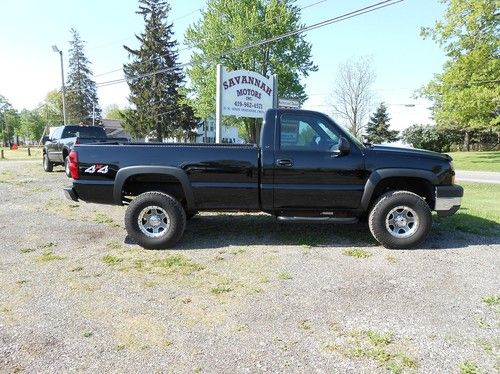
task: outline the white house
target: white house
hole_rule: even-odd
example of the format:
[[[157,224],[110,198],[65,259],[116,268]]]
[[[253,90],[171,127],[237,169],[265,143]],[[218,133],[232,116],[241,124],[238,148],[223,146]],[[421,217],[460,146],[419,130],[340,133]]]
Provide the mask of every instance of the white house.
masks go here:
[[[215,119],[210,118],[198,123],[196,131],[197,133],[195,143],[215,143],[216,138],[215,125]],[[238,128],[236,127],[223,125],[222,130],[221,143],[233,143],[242,144],[246,142],[239,135]]]

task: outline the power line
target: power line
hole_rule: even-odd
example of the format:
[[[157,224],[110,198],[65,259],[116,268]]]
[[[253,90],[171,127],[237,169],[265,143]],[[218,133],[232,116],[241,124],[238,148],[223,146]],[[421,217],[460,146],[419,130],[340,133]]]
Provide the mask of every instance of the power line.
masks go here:
[[[222,53],[219,57],[223,57],[226,55],[240,52],[252,48],[260,46],[281,40],[285,38],[303,33],[352,18],[390,6],[405,1],[403,0],[385,0],[366,7],[331,18],[296,30],[273,37],[256,42],[248,44],[244,46],[232,49]],[[138,79],[178,69],[179,68],[191,65],[191,62],[172,67],[158,70],[144,74],[111,81],[102,82],[97,84],[98,87],[121,83],[127,81],[127,79]]]
[[[325,2],[329,0],[320,0],[302,7],[303,8],[299,8],[299,11],[310,8]],[[117,68],[119,69],[112,70],[107,72],[94,75],[93,77],[97,77],[106,75],[123,70],[123,68]],[[180,19],[188,16],[194,13],[202,10],[202,8],[199,8],[182,16],[177,18],[178,19]],[[178,53],[188,50],[193,49],[192,47],[185,45],[187,46],[185,47],[177,50],[177,54]],[[158,58],[159,57],[153,57],[155,58],[148,59],[144,61],[139,61],[140,64],[149,62],[154,60]],[[256,26],[269,22],[269,20],[264,20],[260,22],[256,24]],[[121,41],[127,40],[132,38],[133,37],[128,37],[130,38],[122,39]],[[186,44],[178,44],[180,45],[184,45]],[[177,19],[172,20],[174,21]]]
[[[302,10],[303,10],[314,6],[325,2],[328,0],[321,0],[319,1],[318,1],[314,3],[304,6],[301,8],[299,9]]]
[[[359,16],[366,13],[372,12],[379,9],[394,5],[398,3],[405,1],[403,0],[385,0],[378,3],[335,17],[317,23],[312,25],[301,28],[297,30],[282,34],[277,36],[253,43],[249,44],[245,46],[233,49],[225,53],[235,53],[240,52],[247,49],[256,47],[267,44],[273,42],[281,40],[288,37],[297,35],[318,28]]]

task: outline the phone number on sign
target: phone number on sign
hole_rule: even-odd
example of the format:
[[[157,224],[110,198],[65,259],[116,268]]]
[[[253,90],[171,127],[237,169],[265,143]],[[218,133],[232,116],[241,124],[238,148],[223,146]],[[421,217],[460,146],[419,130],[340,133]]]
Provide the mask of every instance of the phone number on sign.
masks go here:
[[[263,109],[263,105],[258,103],[244,102],[239,101],[235,101],[234,106],[236,107],[240,107],[258,109]]]

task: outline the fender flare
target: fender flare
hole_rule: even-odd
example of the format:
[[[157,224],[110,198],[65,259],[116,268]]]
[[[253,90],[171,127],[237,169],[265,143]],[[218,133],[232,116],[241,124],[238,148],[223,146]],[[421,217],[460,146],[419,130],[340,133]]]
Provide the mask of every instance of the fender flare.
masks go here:
[[[376,187],[384,179],[392,177],[413,178],[418,178],[426,180],[434,186],[438,184],[438,178],[434,173],[428,170],[397,168],[392,168],[388,169],[379,169],[372,172],[366,182],[361,201],[361,209],[365,211],[367,210]]]
[[[163,166],[132,166],[119,169],[116,175],[113,190],[113,198],[116,205],[123,205],[122,200],[122,192],[124,183],[129,177],[142,174],[159,174],[172,176],[179,180],[185,196],[188,211],[194,210],[194,196],[190,181],[185,171],[177,167]]]

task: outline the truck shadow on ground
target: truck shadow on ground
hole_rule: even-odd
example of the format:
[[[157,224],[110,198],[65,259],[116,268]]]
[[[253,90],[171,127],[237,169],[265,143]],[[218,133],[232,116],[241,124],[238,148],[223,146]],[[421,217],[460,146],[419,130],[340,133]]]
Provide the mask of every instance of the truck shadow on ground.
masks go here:
[[[219,214],[215,215],[198,215],[189,220],[183,237],[175,248],[182,250],[213,249],[231,246],[251,246],[256,245],[326,247],[374,247],[379,245],[372,237],[366,222],[361,222],[351,225],[345,225],[326,223],[309,223],[291,222],[283,223],[270,216],[246,214]],[[455,249],[466,248],[472,245],[493,245],[500,244],[500,225],[493,221],[466,214],[460,214],[458,219],[447,221],[454,217],[435,220],[429,238],[417,249],[426,250]],[[483,236],[471,233],[470,227],[488,227],[490,236]],[[464,226],[464,232],[460,228],[460,224],[470,226]],[[491,236],[491,232],[499,233]],[[126,242],[130,243],[128,236]]]

